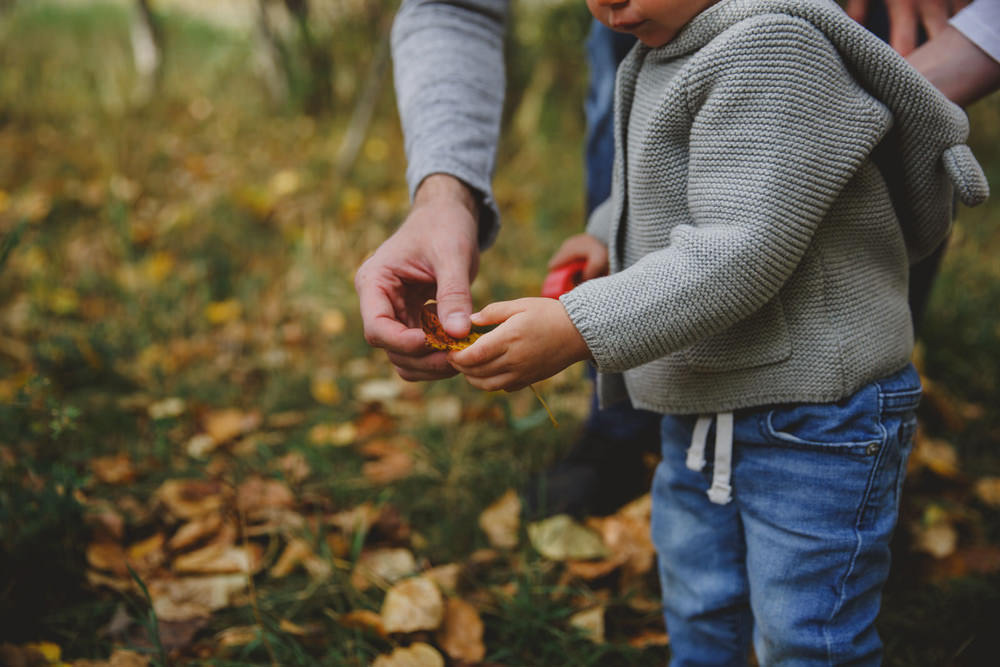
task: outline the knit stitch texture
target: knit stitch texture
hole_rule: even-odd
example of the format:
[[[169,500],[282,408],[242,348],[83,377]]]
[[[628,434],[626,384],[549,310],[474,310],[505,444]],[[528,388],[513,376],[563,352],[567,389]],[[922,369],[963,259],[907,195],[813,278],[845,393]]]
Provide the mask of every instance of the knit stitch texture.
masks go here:
[[[907,302],[908,265],[942,243],[950,225],[956,195],[972,206],[989,193],[983,173],[965,145],[968,118],[890,49],[826,0],[723,0],[693,19],[672,42],[653,50],[638,44],[620,66],[616,90],[616,156],[611,200],[594,212],[587,230],[609,243],[612,275],[586,282],[561,299],[588,345],[600,372],[601,401],[607,403],[628,394],[637,407],[668,413],[710,413],[777,403],[835,401],[907,364],[914,344]]]

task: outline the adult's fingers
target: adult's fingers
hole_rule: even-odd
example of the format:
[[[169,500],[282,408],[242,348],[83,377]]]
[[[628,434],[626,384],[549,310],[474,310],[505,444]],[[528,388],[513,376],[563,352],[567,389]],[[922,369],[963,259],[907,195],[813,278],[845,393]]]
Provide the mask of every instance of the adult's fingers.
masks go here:
[[[422,356],[405,355],[388,352],[387,356],[401,378],[408,381],[423,381],[443,379],[456,375],[458,371],[449,363],[445,352],[435,351]]]
[[[847,0],[844,6],[845,12],[855,21],[863,24],[867,17],[869,2],[869,0]]]
[[[446,332],[453,337],[461,338],[467,335],[471,328],[470,316],[472,309],[472,303],[469,284],[470,284],[468,267],[461,262],[453,262],[438,267],[436,298],[438,316]]]

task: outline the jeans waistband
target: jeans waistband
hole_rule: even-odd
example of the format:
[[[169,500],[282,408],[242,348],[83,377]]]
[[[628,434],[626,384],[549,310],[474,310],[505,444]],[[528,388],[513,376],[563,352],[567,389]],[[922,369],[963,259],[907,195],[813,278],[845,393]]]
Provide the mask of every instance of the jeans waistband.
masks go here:
[[[922,392],[919,375],[912,363],[906,365],[903,369],[891,375],[879,380],[874,383],[878,386],[881,411],[885,414],[913,411],[919,404]]]

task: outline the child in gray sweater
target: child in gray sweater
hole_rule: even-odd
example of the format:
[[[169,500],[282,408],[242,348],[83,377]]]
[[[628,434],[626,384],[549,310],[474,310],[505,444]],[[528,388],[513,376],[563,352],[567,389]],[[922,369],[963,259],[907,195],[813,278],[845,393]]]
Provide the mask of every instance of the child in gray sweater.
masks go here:
[[[500,325],[448,359],[475,386],[489,390],[521,388],[585,359],[597,365],[602,402],[629,397],[635,406],[662,412],[662,461],[653,482],[653,522],[673,664],[744,664],[752,637],[760,664],[878,664],[882,648],[874,628],[921,387],[909,358],[914,340],[907,305],[908,266],[941,244],[950,226],[954,196],[973,206],[989,194],[985,178],[965,143],[968,119],[890,49],[825,0],[587,0],[594,17],[641,40],[619,68],[615,101],[616,148],[612,197],[591,216],[586,233],[565,242],[559,259],[585,258],[590,279],[558,300],[527,299],[491,304],[472,317],[475,325]]]

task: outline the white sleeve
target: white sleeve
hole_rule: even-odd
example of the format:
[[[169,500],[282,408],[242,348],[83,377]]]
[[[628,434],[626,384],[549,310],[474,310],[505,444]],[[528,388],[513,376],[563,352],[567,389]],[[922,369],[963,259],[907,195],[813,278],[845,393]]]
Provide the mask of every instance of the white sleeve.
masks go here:
[[[1000,62],[1000,0],[976,0],[959,12],[950,20],[950,24],[958,30],[967,38],[986,53],[994,60]]]

